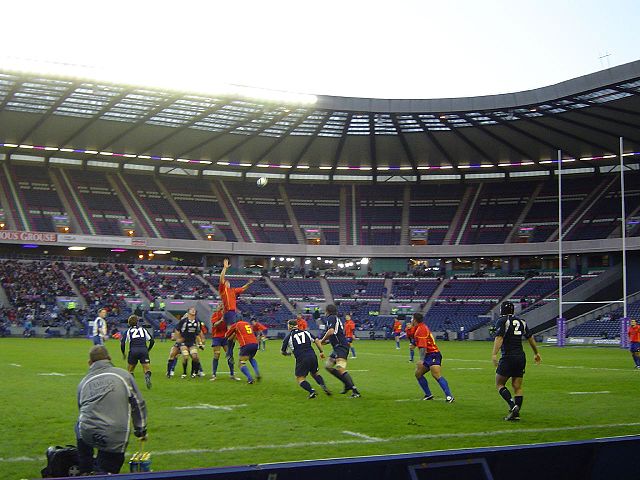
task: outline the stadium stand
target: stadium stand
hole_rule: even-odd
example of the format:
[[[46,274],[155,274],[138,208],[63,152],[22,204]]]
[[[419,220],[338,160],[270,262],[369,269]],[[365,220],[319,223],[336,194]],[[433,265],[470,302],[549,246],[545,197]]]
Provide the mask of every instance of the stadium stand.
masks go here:
[[[18,199],[22,204],[32,230],[53,232],[56,231],[53,219],[54,216],[60,216],[65,214],[64,207],[50,178],[47,169],[29,166],[11,166],[8,169],[12,178],[13,184],[17,187]]]
[[[221,240],[236,241],[236,237],[226,218],[217,198],[212,189],[211,183],[205,180],[176,178],[166,179],[159,180],[193,224],[198,228],[205,226],[210,226],[217,227],[222,234],[224,238],[215,238]]]
[[[78,194],[80,203],[79,208],[85,209],[97,235],[122,235],[121,220],[131,220],[119,197],[110,185],[105,173],[95,171],[69,170],[61,170],[69,181],[72,189]]]
[[[259,190],[255,187],[249,188],[246,184],[227,182],[227,188],[248,224],[257,242],[274,243],[297,243],[295,235],[292,230],[291,222],[276,184],[268,184]]]
[[[72,287],[66,280],[60,270],[61,264],[41,261],[29,262],[6,260],[0,260],[0,271],[1,283],[15,311],[14,321],[21,322],[29,318],[34,325],[55,324],[57,319],[57,296],[69,297],[74,295]]]
[[[155,267],[136,265],[129,269],[135,282],[142,291],[151,299],[158,297],[180,299],[184,298],[189,299],[214,299],[214,294],[210,287],[204,283],[197,274],[199,270],[194,268],[172,267]]]
[[[188,229],[184,226],[183,221],[168,200],[162,195],[154,181],[153,177],[141,175],[130,175],[126,175],[126,181],[134,192],[161,234],[165,238],[188,239],[195,239]]]

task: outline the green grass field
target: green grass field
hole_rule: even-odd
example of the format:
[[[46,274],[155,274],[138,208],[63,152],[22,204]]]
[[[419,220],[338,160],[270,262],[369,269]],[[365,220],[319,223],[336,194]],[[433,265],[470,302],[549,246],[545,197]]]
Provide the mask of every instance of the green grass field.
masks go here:
[[[279,342],[273,339],[258,356],[264,380],[254,385],[229,380],[225,371],[215,383],[204,379],[165,379],[166,359],[171,343],[157,343],[152,352],[153,390],[147,391],[138,372],[149,413],[149,449],[153,454],[153,470],[159,470],[286,461],[584,439],[640,433],[640,421],[633,416],[640,372],[633,369],[629,353],[617,348],[541,348],[543,364],[535,367],[528,350],[529,365],[525,381],[525,396],[521,422],[505,422],[506,405],[494,389],[494,368],[490,361],[491,344],[484,342],[439,342],[444,356],[443,371],[457,400],[452,404],[446,404],[439,386],[430,378],[430,385],[438,401],[422,402],[422,393],[413,376],[413,364],[408,362],[407,343],[398,351],[392,341],[356,342],[358,358],[349,361],[349,369],[363,397],[355,400],[337,393],[341,390],[337,380],[326,373],[324,377],[336,394],[329,398],[322,394],[310,401],[293,377],[294,358],[279,355]],[[87,370],[88,339],[0,339],[0,364],[2,368],[3,432],[0,441],[0,478],[37,478],[45,463],[44,452],[49,445],[75,443],[73,428],[77,415],[76,386]],[[107,344],[117,366],[125,367],[115,340]],[[211,348],[203,356],[206,374],[211,372]],[[138,448],[132,435],[131,452]]]

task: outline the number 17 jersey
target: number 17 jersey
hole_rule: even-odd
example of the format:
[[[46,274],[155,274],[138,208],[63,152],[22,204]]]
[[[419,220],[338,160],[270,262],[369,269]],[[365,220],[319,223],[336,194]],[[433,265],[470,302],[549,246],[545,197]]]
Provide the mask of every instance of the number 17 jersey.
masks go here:
[[[530,338],[531,334],[524,320],[510,315],[506,315],[499,318],[496,324],[496,336],[499,336],[503,337],[503,343],[501,348],[502,356],[523,355],[524,351],[522,345],[522,340]]]

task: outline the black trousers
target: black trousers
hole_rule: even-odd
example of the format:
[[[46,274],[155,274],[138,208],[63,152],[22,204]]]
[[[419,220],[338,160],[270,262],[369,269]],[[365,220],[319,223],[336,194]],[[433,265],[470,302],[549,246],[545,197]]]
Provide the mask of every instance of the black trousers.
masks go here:
[[[78,452],[80,473],[87,473],[91,472],[100,473],[111,473],[115,474],[119,473],[124,461],[124,453],[118,452],[111,452],[99,450],[94,462],[93,452],[95,448],[85,442],[80,438],[77,438],[77,446]]]

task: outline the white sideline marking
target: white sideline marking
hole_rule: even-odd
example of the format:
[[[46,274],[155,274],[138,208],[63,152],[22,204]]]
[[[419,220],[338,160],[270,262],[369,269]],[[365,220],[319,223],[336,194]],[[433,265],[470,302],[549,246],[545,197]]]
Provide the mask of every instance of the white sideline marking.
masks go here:
[[[478,367],[454,367],[456,368],[451,368],[451,370],[481,370],[484,368]]]
[[[350,431],[345,430],[342,433],[363,439],[368,441],[373,442],[383,441],[383,439],[376,437],[372,437],[361,433]]]
[[[14,363],[10,363],[9,365],[11,366],[18,367],[22,367],[22,365]]]
[[[589,392],[587,391],[579,392],[581,391],[577,391],[575,392],[567,392],[571,395],[578,395],[597,394],[607,394],[612,393],[609,391],[593,391]]]
[[[199,404],[194,406],[190,406],[174,407],[175,409],[180,410],[202,409],[205,410],[215,410],[232,411],[236,408],[245,407],[248,405],[246,404],[232,405],[221,406],[206,404]]]
[[[425,401],[421,398],[412,398],[410,399],[398,399],[394,401],[399,402],[404,402],[423,401],[426,403],[431,402],[429,401]],[[443,401],[446,399],[442,398],[435,398],[430,401]]]
[[[580,369],[585,370],[608,371],[630,371],[635,370],[632,368],[620,368],[598,367],[587,367],[578,365],[576,366],[563,366],[559,365],[547,364],[542,363],[541,365],[559,369]]]
[[[36,375],[43,376],[56,376],[65,377],[66,375],[66,374],[55,372],[51,372],[49,373],[39,373]]]
[[[357,370],[348,369],[349,372],[369,372],[369,370],[365,369],[355,369]]]
[[[483,437],[491,435],[512,434],[519,434],[570,431],[607,428],[626,427],[639,427],[640,423],[619,423],[615,424],[600,424],[573,426],[526,429],[516,428],[492,431],[472,432],[463,433],[421,434],[405,435],[396,437],[380,438],[376,442],[385,443],[391,443],[397,441],[448,438]],[[348,444],[359,444],[372,443],[372,440],[357,438],[352,439],[302,442],[296,442],[284,444],[248,445],[225,447],[214,449],[192,449],[174,450],[151,452],[156,455],[179,455],[193,453],[220,453],[244,450],[258,450],[288,448],[298,448],[308,446],[318,446]],[[0,463],[33,461],[42,462],[42,456],[36,457],[28,457],[4,458],[0,457]],[[133,451],[126,454],[131,455]]]

